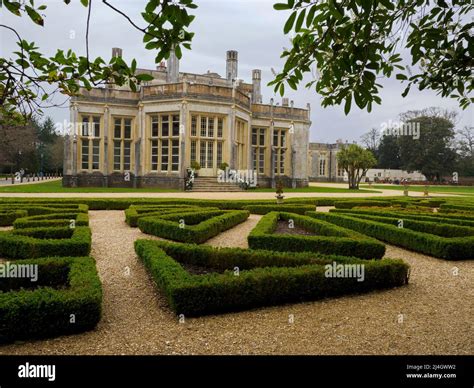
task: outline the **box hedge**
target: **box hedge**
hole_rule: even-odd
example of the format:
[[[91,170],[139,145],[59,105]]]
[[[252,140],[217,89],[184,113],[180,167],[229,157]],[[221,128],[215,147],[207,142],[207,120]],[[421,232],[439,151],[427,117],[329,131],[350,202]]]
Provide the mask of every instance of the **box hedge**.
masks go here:
[[[250,248],[255,249],[265,249],[277,251],[307,251],[346,256],[354,256],[366,259],[377,259],[383,257],[385,250],[385,246],[376,240],[345,228],[335,226],[330,223],[318,220],[313,218],[292,213],[282,212],[271,212],[262,217],[258,223],[248,236],[248,243]],[[274,234],[279,220],[286,221],[292,220],[295,226],[300,227],[315,234],[314,236],[300,235]]]
[[[204,242],[210,238],[246,220],[250,212],[241,210],[231,211],[225,211],[221,210],[215,211],[202,211],[198,212],[194,211],[188,212],[176,213],[165,215],[157,215],[140,218],[138,220],[138,226],[142,232],[160,237],[177,241],[199,243]]]
[[[413,211],[398,211],[395,209],[391,211],[383,210],[385,211],[372,210],[374,209],[369,210],[361,208],[356,208],[352,209],[334,209],[330,212],[336,213],[351,214],[355,215],[362,214],[393,218],[404,219],[409,219],[421,221],[433,222],[443,224],[448,224],[464,226],[474,227],[474,217],[471,217],[472,219],[446,215],[441,213],[429,213]]]
[[[97,324],[101,317],[102,289],[93,258],[88,257],[72,258],[68,257],[64,258],[55,257],[31,260],[22,260],[21,264],[30,264],[38,266],[38,280],[33,289],[30,279],[18,278],[2,279],[0,291],[0,342],[5,343],[20,340],[42,338],[77,333],[93,329]],[[18,264],[16,261],[10,264]]]
[[[125,220],[128,225],[132,227],[138,227],[138,219],[147,216],[162,215],[175,213],[179,213],[185,211],[198,211],[198,212],[210,210],[220,210],[216,207],[200,207],[188,205],[159,205],[153,206],[149,205],[143,206],[133,205],[125,211]]]
[[[11,226],[16,219],[27,216],[28,212],[25,210],[2,210],[4,211],[0,211],[0,227],[7,226]]]
[[[175,313],[190,316],[229,312],[259,307],[314,300],[348,294],[368,292],[374,290],[401,286],[408,283],[408,265],[400,260],[364,260],[329,257],[325,259],[318,255],[313,263],[309,253],[278,253],[266,251],[243,250],[238,248],[219,249],[201,246],[145,240],[138,240],[134,243],[136,251],[156,285],[165,295],[171,308]],[[331,278],[326,276],[325,263],[330,265],[334,262],[364,266],[364,281],[359,281],[355,278]],[[226,261],[231,270],[220,273],[212,273],[204,275],[193,275],[186,271],[180,263],[195,264],[209,267]],[[250,269],[238,271],[238,277],[232,266]]]
[[[395,245],[432,256],[449,260],[459,260],[474,259],[474,237],[470,236],[466,237],[457,237],[449,238],[437,236],[432,234],[419,232],[405,228],[399,228],[394,225],[364,219],[360,219],[360,215],[352,215],[330,212],[331,213],[308,212],[307,215],[314,218],[332,223],[336,225],[355,230],[359,232],[386,242]]]
[[[23,228],[48,227],[75,226],[89,226],[89,218],[87,213],[70,213],[55,213],[44,215],[32,216],[20,218],[16,220],[13,224],[14,228],[18,229]]]
[[[249,205],[243,206],[243,210],[248,210],[252,214],[261,214],[263,215],[273,211],[278,211],[289,212],[303,215],[307,211],[315,210],[315,205],[291,204],[286,203],[284,204],[260,205]]]
[[[79,226],[74,228],[66,227],[53,227],[31,228],[19,229],[0,232],[0,257],[8,258],[23,259],[53,256],[62,256],[66,257],[73,256],[88,256],[91,246],[91,232],[89,227]]]

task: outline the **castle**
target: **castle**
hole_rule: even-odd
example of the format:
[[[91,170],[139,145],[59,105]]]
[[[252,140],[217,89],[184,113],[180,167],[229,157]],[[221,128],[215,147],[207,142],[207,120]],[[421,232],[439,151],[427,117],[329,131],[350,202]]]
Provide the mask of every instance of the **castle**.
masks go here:
[[[238,51],[227,51],[225,78],[209,70],[205,75],[179,72],[179,61],[173,51],[166,63],[162,62],[155,70],[139,69],[138,73],[150,74],[155,79],[143,83],[136,92],[127,87],[108,85],[103,88],[81,89],[79,95],[71,98],[70,119],[74,126],[74,132],[66,141],[63,185],[70,187],[90,186],[109,187],[157,187],[183,189],[188,167],[199,165],[199,177],[217,177],[219,169],[226,164],[233,170],[251,170],[257,174],[259,187],[274,187],[276,180],[281,180],[286,186],[299,187],[308,185],[308,156],[310,120],[310,106],[298,108],[287,98],[283,98],[280,104],[271,99],[267,105],[262,102],[261,87],[261,70],[252,70],[252,83],[246,83],[238,78]],[[122,50],[116,47],[112,51],[113,56],[122,56]]]

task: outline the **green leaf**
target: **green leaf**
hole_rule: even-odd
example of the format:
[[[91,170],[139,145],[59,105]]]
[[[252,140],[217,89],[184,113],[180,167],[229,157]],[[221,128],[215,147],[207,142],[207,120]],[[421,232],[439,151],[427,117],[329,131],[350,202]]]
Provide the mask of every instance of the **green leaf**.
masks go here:
[[[144,73],[142,74],[138,74],[136,75],[136,79],[140,81],[150,81],[154,79],[154,77],[153,76],[149,74],[144,74]]]
[[[301,28],[305,18],[306,13],[306,9],[303,9],[303,11],[301,11],[299,15],[296,23],[295,30],[297,32],[299,32]]]
[[[89,0],[80,0],[81,4],[86,7],[88,7],[89,3]]]
[[[345,115],[348,115],[349,111],[350,113],[352,99],[350,94],[346,97],[345,101],[344,110]]]
[[[283,3],[282,3],[277,3],[273,5],[273,8],[276,10],[287,10],[292,8],[287,4]]]
[[[310,9],[307,16],[306,21],[306,25],[308,29],[311,25],[313,21],[315,13],[317,9],[317,6],[315,5],[313,5]]]
[[[28,15],[34,23],[39,25],[42,26],[44,25],[44,21],[40,14],[33,8],[27,5],[25,5],[25,9]]]
[[[297,13],[295,10],[290,16],[286,22],[284,26],[284,33],[287,34],[289,33],[293,26],[297,15]]]
[[[401,80],[407,80],[407,76],[403,74],[399,73],[401,74],[398,74],[396,75],[396,79]]]

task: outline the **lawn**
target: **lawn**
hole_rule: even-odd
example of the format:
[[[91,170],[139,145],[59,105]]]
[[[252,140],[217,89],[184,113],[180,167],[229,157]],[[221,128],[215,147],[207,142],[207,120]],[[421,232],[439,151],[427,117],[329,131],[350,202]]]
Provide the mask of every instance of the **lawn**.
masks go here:
[[[429,186],[428,192],[437,193],[455,194],[466,195],[474,196],[474,186],[462,186],[444,185],[442,186]],[[404,185],[372,185],[372,189],[379,189],[400,190],[404,190]],[[425,188],[423,185],[413,185],[408,187],[409,191],[423,192]],[[364,185],[360,187],[368,187],[368,185]]]
[[[107,193],[146,192],[179,192],[179,190],[156,188],[140,188],[136,189],[124,188],[87,187],[72,188],[62,187],[62,184],[60,180],[46,182],[28,185],[17,185],[2,187],[0,185],[0,192],[21,193]],[[320,187],[310,186],[311,187],[293,189],[285,188],[283,192],[334,193],[376,193],[379,191],[369,190],[351,190],[343,188]],[[275,189],[269,188],[263,188],[259,189],[251,189],[247,192],[275,192]]]
[[[179,190],[156,188],[141,188],[137,189],[123,188],[90,187],[84,187],[74,188],[62,187],[62,183],[61,180],[55,180],[42,183],[32,184],[15,185],[4,187],[0,187],[0,192],[21,193],[108,193],[145,192],[178,192]]]

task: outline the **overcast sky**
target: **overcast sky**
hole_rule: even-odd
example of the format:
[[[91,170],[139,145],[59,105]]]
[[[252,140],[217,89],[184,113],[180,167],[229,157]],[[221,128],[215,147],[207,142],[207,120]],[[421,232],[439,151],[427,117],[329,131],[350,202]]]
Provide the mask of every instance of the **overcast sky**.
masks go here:
[[[196,18],[189,30],[196,32],[191,51],[185,50],[180,65],[180,71],[202,73],[211,70],[225,76],[225,52],[230,49],[239,51],[239,77],[251,83],[251,70],[257,68],[262,69],[263,103],[268,103],[271,97],[280,102],[280,95],[275,96],[271,87],[264,86],[272,79],[272,68],[278,71],[283,65],[280,55],[284,46],[289,47],[289,39],[281,32],[288,13],[273,10],[272,6],[277,0],[195,0],[200,7],[194,11]],[[458,128],[474,125],[474,108],[463,111],[458,108],[455,100],[441,98],[429,91],[418,92],[414,90],[405,98],[400,97],[404,88],[397,80],[382,80],[384,87],[381,93],[382,106],[374,105],[372,114],[359,110],[353,103],[353,109],[348,116],[344,115],[342,106],[324,108],[320,107],[320,97],[312,90],[307,90],[302,85],[298,92],[290,90],[287,97],[294,100],[296,107],[305,107],[307,103],[311,103],[311,141],[334,142],[338,139],[357,141],[363,133],[374,127],[379,129],[384,122],[395,121],[401,112],[435,106],[457,110],[459,114]],[[35,41],[44,53],[53,54],[57,48],[72,49],[81,55],[85,55],[85,42],[86,8],[78,4],[80,0],[74,0],[68,7],[60,0],[43,0],[35,3],[48,5],[45,15],[45,27],[34,26],[27,18],[19,18],[0,10],[1,23],[15,27],[24,39]],[[144,49],[141,35],[130,26],[127,21],[97,0],[93,0],[93,6],[90,36],[91,57],[100,56],[109,60],[112,47],[121,47],[124,51],[123,56],[128,62],[135,57],[140,68],[154,68],[154,53]],[[112,0],[111,3],[133,17],[142,26],[140,13],[147,1],[133,0]],[[13,35],[0,29],[2,57],[16,48]],[[55,121],[62,122],[69,118],[67,106],[62,109],[47,109],[44,114],[52,116]]]

